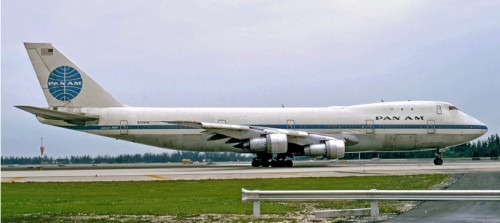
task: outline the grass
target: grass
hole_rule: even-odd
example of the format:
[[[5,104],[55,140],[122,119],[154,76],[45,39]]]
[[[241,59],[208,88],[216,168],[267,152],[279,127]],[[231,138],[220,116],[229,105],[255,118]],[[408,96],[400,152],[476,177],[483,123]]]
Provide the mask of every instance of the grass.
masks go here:
[[[37,222],[51,220],[67,216],[93,215],[170,215],[180,217],[187,217],[210,213],[217,214],[239,214],[252,215],[252,204],[241,202],[241,188],[267,190],[306,190],[389,189],[401,190],[426,189],[441,182],[446,179],[447,175],[438,174],[434,175],[386,176],[352,177],[264,179],[209,180],[181,181],[104,182],[26,183],[2,183],[1,222]],[[369,207],[368,202],[350,201],[325,201],[321,202],[261,202],[262,214],[280,214],[303,211],[304,204],[312,205],[316,208],[354,208]],[[398,212],[398,202],[380,202],[380,208],[382,212]],[[99,219],[93,222],[101,222]]]

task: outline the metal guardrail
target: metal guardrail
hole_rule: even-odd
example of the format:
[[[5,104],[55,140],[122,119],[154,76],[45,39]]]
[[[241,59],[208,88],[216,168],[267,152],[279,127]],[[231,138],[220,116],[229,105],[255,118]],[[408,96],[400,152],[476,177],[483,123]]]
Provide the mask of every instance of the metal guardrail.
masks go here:
[[[371,202],[371,216],[377,216],[379,212],[377,201],[382,200],[418,201],[500,201],[500,190],[378,190],[374,189],[370,190],[267,190],[263,191],[259,190],[247,190],[242,187],[242,201],[253,202],[253,217],[260,217],[260,201],[301,201],[324,200],[367,200]]]

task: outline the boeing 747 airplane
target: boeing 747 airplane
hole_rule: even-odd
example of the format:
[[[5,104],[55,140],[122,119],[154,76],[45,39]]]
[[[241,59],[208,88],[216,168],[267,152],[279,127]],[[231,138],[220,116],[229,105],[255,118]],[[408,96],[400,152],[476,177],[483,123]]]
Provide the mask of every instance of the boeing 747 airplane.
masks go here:
[[[487,126],[450,103],[435,101],[413,101],[387,102],[358,105],[309,108],[148,108],[127,106],[115,98],[97,83],[79,67],[65,56],[50,43],[24,43],[49,107],[15,106],[35,115],[40,123],[163,148],[207,152],[215,152],[226,151],[257,154],[251,164],[255,167],[290,167],[294,164],[288,157],[301,156],[326,157],[330,159],[343,158],[346,152],[393,151],[406,151],[436,149],[435,165],[443,165],[440,149],[451,146],[466,143],[479,137],[487,132]]]

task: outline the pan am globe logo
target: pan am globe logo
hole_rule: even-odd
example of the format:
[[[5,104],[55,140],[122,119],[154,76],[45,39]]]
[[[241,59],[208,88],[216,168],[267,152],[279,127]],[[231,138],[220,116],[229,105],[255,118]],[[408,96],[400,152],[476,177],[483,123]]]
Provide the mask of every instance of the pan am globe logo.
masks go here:
[[[80,74],[75,68],[68,66],[59,66],[52,71],[49,76],[48,81],[48,89],[52,96],[58,100],[63,101],[69,101],[76,97],[80,92],[82,88],[82,79]]]

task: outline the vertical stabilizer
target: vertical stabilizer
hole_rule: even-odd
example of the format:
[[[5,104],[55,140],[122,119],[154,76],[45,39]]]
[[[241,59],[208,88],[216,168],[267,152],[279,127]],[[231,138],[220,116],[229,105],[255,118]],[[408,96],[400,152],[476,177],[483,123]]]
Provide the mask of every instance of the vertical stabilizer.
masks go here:
[[[50,107],[67,107],[71,108],[86,107],[120,107],[124,105],[116,99],[89,76],[79,67],[66,57],[50,43],[24,43],[25,47],[27,51],[40,84],[46,99]]]

